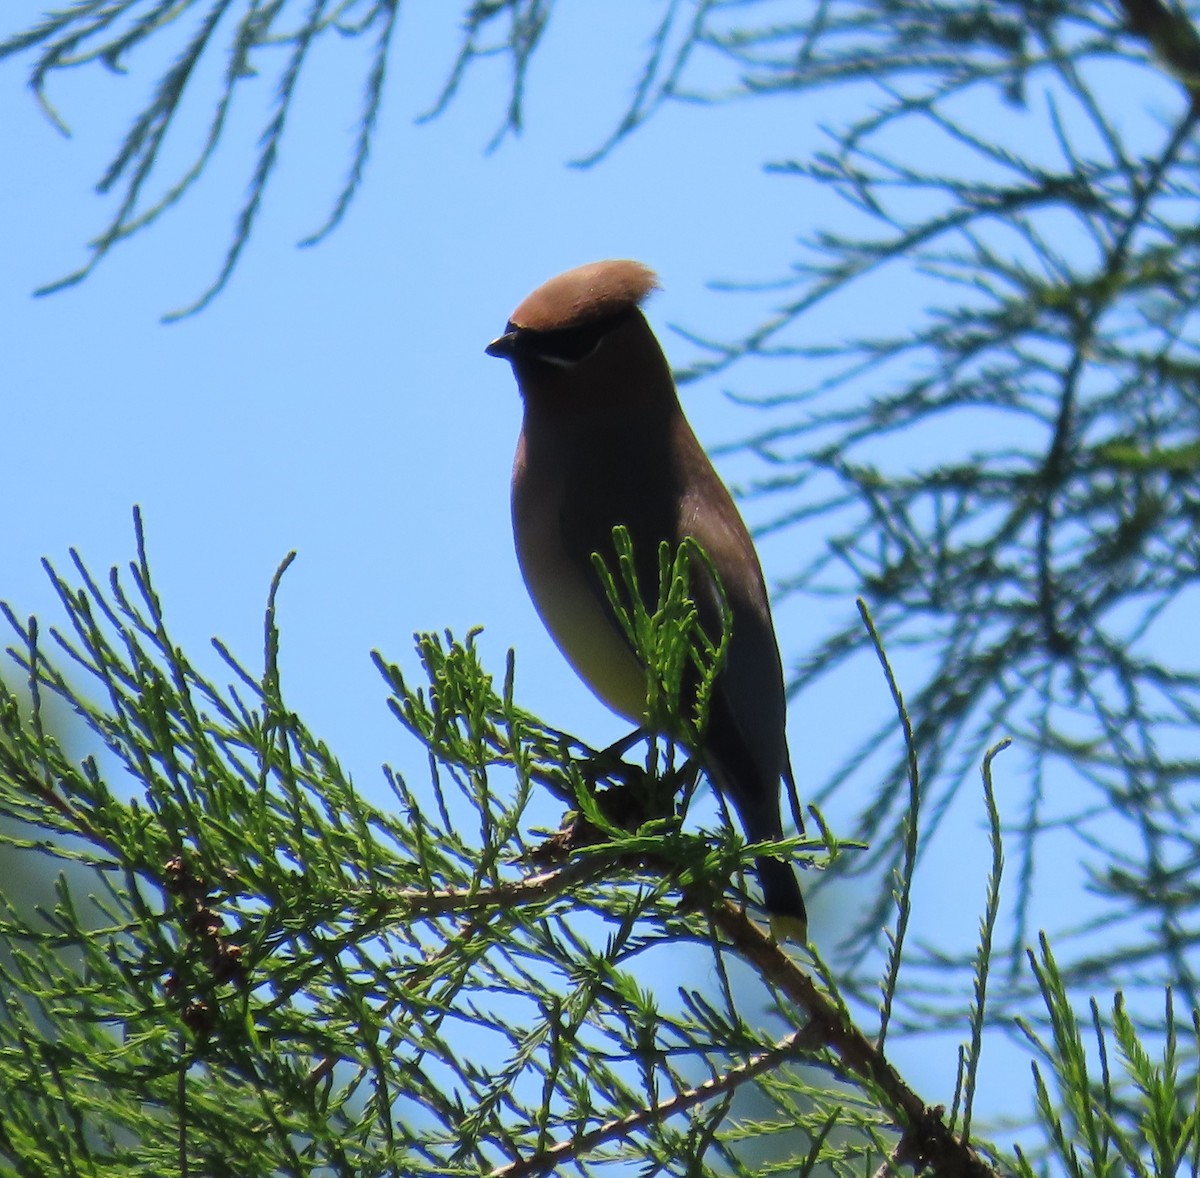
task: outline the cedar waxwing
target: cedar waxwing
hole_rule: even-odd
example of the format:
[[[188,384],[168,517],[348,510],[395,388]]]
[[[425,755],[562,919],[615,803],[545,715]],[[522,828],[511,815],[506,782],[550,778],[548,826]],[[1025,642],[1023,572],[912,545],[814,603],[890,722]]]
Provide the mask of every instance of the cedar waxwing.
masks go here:
[[[692,750],[719,791],[733,803],[751,842],[781,839],[780,781],[793,782],[785,731],[786,705],[782,669],[763,576],[752,540],[737,509],[683,415],[667,360],[639,306],[657,285],[655,273],[635,261],[596,262],[562,273],[535,290],[515,309],[504,334],[487,346],[486,353],[511,361],[525,409],[512,477],[512,513],[517,555],[532,601],[552,637],[579,676],[614,711],[641,727],[646,723],[647,675],[614,617],[591,557],[596,552],[616,571],[612,528],[623,524],[630,533],[641,593],[657,594],[659,542],[667,540],[673,553],[686,536],[701,544],[718,573],[733,618],[725,664],[714,686],[702,748]],[[805,905],[790,865],[765,856],[756,861],[766,909],[777,935],[805,941]],[[721,635],[720,600],[710,574],[695,560],[689,588],[705,630],[715,642]]]

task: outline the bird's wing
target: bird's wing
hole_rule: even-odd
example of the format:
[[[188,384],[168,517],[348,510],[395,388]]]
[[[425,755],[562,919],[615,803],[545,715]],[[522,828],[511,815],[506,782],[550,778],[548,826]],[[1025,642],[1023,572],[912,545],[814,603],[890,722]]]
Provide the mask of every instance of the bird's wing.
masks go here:
[[[687,490],[680,500],[679,536],[690,536],[705,550],[720,580],[734,622],[724,668],[714,690],[704,748],[714,771],[722,777],[721,785],[735,803],[752,840],[779,837],[781,830],[778,802],[779,781],[792,776],[785,737],[786,704],[781,663],[764,580],[753,542],[730,495],[693,438],[680,443],[681,464],[690,470],[685,480]],[[720,595],[707,567],[694,570],[692,592],[706,629],[712,634],[720,633]]]

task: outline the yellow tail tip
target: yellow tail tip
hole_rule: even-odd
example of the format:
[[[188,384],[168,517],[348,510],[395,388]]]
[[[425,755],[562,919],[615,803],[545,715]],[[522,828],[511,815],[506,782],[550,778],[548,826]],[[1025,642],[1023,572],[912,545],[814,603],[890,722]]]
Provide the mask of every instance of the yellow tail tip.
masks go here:
[[[803,947],[808,944],[808,931],[807,920],[803,917],[786,914],[774,914],[769,917],[770,930],[773,939],[778,943],[790,942]]]

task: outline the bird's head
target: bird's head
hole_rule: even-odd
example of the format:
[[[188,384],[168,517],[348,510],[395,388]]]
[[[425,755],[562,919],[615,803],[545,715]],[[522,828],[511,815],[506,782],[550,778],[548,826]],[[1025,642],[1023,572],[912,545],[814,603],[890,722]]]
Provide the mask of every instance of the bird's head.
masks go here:
[[[602,387],[606,400],[620,396],[626,388],[633,395],[651,373],[659,380],[666,371],[665,358],[639,307],[658,284],[655,273],[636,261],[612,260],[591,263],[557,275],[532,292],[512,313],[504,333],[486,347],[487,354],[510,360],[526,402],[543,394],[558,401],[567,392],[585,396],[596,386]]]

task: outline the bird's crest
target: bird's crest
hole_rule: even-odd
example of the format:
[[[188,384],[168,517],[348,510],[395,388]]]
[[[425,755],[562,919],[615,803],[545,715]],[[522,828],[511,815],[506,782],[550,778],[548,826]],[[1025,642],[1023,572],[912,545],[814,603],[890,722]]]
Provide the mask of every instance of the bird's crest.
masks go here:
[[[630,260],[607,260],[584,265],[555,276],[531,293],[514,311],[509,321],[512,328],[536,332],[556,331],[614,317],[641,304],[659,284],[656,274],[643,264]]]

